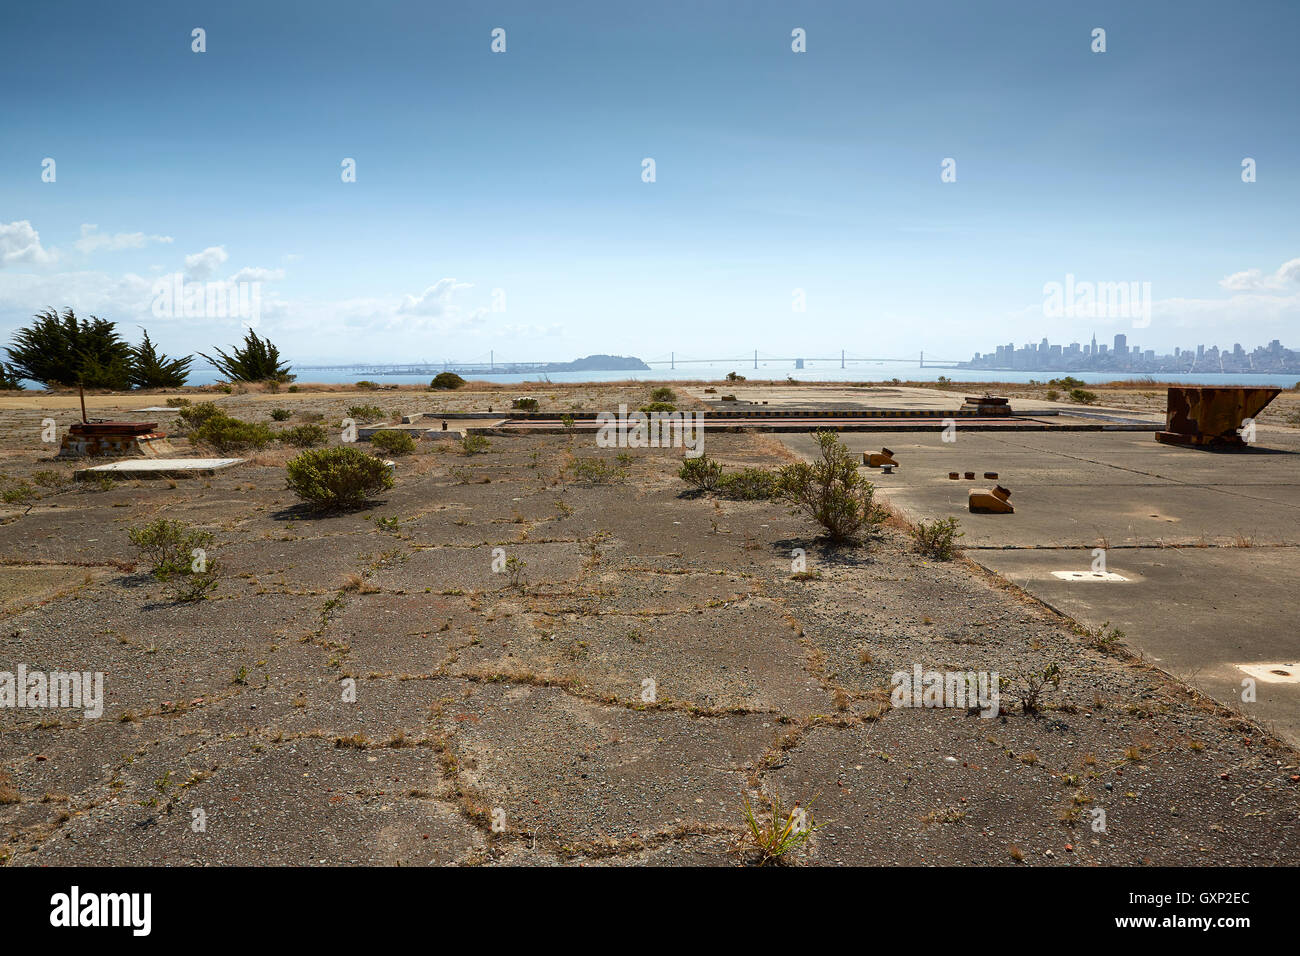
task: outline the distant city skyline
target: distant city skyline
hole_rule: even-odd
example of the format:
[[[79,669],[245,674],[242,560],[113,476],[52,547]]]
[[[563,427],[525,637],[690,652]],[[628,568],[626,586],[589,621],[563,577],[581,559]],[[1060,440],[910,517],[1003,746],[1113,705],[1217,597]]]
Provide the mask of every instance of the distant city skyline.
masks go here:
[[[1088,343],[1051,344],[1046,336],[1036,343],[998,345],[992,353],[976,353],[971,361],[962,363],[963,368],[1060,371],[1218,372],[1243,373],[1300,372],[1300,352],[1285,348],[1277,338],[1248,351],[1239,341],[1222,347],[1202,343],[1189,347],[1176,347],[1169,353],[1145,348],[1138,342],[1130,344],[1126,333],[1116,333],[1110,343],[1099,342],[1094,332]]]

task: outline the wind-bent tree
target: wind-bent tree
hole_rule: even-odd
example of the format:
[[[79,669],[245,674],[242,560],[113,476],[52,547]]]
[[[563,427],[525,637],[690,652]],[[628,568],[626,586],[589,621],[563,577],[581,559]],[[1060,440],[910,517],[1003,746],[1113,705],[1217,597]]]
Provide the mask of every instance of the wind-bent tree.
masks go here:
[[[82,382],[88,387],[121,390],[128,388],[132,358],[130,346],[118,335],[112,322],[94,316],[79,320],[70,307],[60,316],[56,310],[48,309],[36,315],[32,324],[15,333],[12,344],[7,350],[11,373],[47,386],[72,386]]]
[[[171,388],[184,386],[189,375],[189,367],[193,360],[193,355],[173,359],[157,351],[146,330],[142,328],[143,338],[140,345],[131,349],[132,365],[130,371],[130,383],[138,388]]]
[[[6,366],[5,363],[0,363],[0,390],[24,390],[25,387],[22,380],[22,376],[11,366]]]
[[[278,349],[268,338],[259,338],[251,328],[245,337],[243,347],[233,346],[231,355],[218,348],[213,348],[219,357],[214,358],[204,353],[198,353],[231,381],[246,382],[260,382],[264,381],[287,382],[295,377],[289,374],[290,365],[280,361]]]

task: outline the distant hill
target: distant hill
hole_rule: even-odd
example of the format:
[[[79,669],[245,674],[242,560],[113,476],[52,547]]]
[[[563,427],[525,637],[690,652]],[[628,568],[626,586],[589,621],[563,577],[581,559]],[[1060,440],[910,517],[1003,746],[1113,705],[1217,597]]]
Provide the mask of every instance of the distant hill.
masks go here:
[[[558,363],[545,363],[544,371],[600,371],[623,370],[649,370],[649,366],[637,357],[602,354],[593,354],[570,362]]]

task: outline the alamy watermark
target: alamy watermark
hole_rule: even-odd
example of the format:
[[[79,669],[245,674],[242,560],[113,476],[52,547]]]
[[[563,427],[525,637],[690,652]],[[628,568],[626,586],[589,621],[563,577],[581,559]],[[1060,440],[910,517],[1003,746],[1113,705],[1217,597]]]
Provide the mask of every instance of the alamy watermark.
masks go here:
[[[250,328],[256,328],[261,320],[261,281],[185,281],[182,273],[174,273],[157,279],[153,287],[152,314],[159,318],[239,318]]]
[[[1151,320],[1151,282],[1104,282],[1076,281],[1075,276],[1069,272],[1064,282],[1050,281],[1043,285],[1043,313],[1045,318],[1132,319],[1134,328],[1147,328]]]
[[[640,411],[628,412],[626,404],[619,404],[617,414],[607,411],[597,414],[597,446],[603,448],[653,448],[666,447],[683,448],[685,458],[698,458],[704,454],[704,417],[702,412],[662,411],[644,412]]]
[[[965,710],[979,710],[982,718],[993,718],[1000,714],[1000,681],[997,672],[975,671],[961,672],[923,671],[921,664],[915,664],[912,672],[900,671],[892,675],[891,705],[897,708],[951,708]]]
[[[0,671],[0,707],[7,708],[50,709],[82,709],[86,718],[97,719],[103,714],[103,690],[104,676],[102,672],[28,671],[26,664],[19,664],[16,672]]]

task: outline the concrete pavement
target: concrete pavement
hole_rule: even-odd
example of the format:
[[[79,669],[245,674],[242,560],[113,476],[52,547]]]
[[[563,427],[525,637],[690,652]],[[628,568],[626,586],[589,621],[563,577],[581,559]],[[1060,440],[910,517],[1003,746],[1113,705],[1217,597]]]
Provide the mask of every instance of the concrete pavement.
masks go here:
[[[1300,479],[1300,431],[1260,427],[1258,444],[1247,454],[1221,454],[1162,445],[1144,433],[957,433],[957,441],[945,444],[937,432],[890,436],[890,446],[901,465],[893,475],[872,475],[883,497],[909,518],[957,517],[966,536],[960,542],[969,557],[1088,627],[1108,623],[1125,631],[1125,643],[1193,686],[1271,726],[1294,743],[1300,741]],[[967,491],[995,484],[980,477],[986,471],[999,472],[997,482],[1012,490],[1013,515],[977,515],[967,512]],[[1056,572],[1091,572],[1095,548],[1105,549],[1106,570],[1126,580],[1065,579]],[[851,434],[842,437],[854,454],[878,448],[878,436]],[[810,456],[816,447],[810,435],[781,437],[796,452]],[[1256,701],[1242,701],[1242,680],[1254,677]],[[949,471],[976,471],[976,481],[949,480]]]

